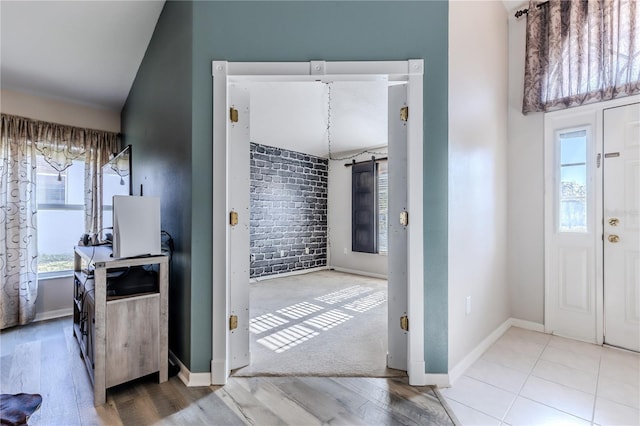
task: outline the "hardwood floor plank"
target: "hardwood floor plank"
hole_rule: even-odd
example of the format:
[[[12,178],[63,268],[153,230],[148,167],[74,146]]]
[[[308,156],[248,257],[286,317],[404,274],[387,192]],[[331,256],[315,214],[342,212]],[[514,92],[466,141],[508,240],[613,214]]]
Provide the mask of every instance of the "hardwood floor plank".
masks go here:
[[[267,407],[287,424],[293,425],[318,426],[322,424],[321,421],[285,395],[279,387],[274,384],[272,379],[267,377],[257,377],[255,378],[232,378],[231,380],[237,383],[251,393],[261,403]]]
[[[42,351],[41,364],[41,393],[43,400],[39,411],[44,424],[61,424],[64,419],[76,419],[80,422],[78,407],[75,400],[68,397],[62,390],[67,390],[73,393],[74,385],[71,370],[71,365],[64,334],[58,333],[55,338],[51,338],[41,342],[47,349]]]
[[[30,341],[16,346],[12,358],[8,381],[5,388],[5,393],[15,394],[20,393],[40,393],[41,389],[40,377],[41,377],[41,341]]]
[[[302,381],[301,378],[291,377],[274,377],[272,379],[274,384],[278,386],[284,393],[288,397],[324,423],[352,425],[366,425],[367,423],[360,417],[352,413],[343,403],[327,393],[317,390]],[[324,378],[326,381],[331,379]]]
[[[286,424],[283,419],[277,416],[270,408],[265,406],[255,397],[251,391],[246,389],[238,383],[238,380],[230,379],[224,387],[216,393],[226,394],[233,401],[233,405],[239,410],[242,416],[249,424],[270,425],[282,425]]]
[[[442,425],[453,425],[451,419],[443,408],[438,404],[439,410],[424,402],[425,398],[417,393],[415,397],[420,400],[421,404],[416,404],[413,400],[409,400],[392,392],[389,388],[389,384],[394,385],[398,379],[374,379],[366,378],[361,380],[351,379],[345,379],[345,385],[350,386],[356,391],[366,395],[370,395],[370,399],[377,404],[383,409],[410,419],[419,424]]]

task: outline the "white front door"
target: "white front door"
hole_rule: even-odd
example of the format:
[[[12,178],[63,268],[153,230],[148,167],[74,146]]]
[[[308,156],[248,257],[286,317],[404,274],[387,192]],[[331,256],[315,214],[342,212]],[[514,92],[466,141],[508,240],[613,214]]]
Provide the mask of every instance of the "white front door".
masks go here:
[[[400,223],[400,213],[408,210],[407,203],[407,122],[401,119],[400,109],[406,106],[407,97],[405,84],[389,86],[388,99],[388,172],[388,280],[388,343],[387,366],[394,369],[407,370],[407,332],[401,328],[401,317],[407,316],[408,305],[407,298],[408,294],[407,289],[407,252],[408,248],[407,233],[407,225]]]
[[[599,237],[595,217],[595,168],[594,141],[595,111],[580,112],[562,111],[545,115],[545,239],[546,313],[545,332],[596,343],[597,339],[597,323],[595,243]]]
[[[249,326],[250,232],[250,130],[249,115],[250,95],[248,87],[231,84],[229,88],[229,117],[228,136],[229,140],[228,161],[228,175],[229,189],[228,193],[229,227],[228,267],[229,279],[229,369],[233,370],[248,365],[250,361]]]
[[[640,103],[604,110],[603,169],[603,210],[604,228],[603,251],[605,343],[640,352]]]

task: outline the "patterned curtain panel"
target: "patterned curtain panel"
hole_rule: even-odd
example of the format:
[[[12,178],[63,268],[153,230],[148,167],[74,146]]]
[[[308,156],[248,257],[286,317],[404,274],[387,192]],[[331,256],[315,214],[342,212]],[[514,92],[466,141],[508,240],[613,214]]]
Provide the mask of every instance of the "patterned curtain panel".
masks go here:
[[[102,227],[102,185],[101,168],[109,159],[109,155],[118,151],[120,146],[120,138],[116,133],[85,129],[34,120],[26,118],[1,114],[0,203],[0,294],[0,329],[32,321],[35,316],[35,302],[37,294],[37,231],[36,220],[37,204],[36,189],[37,177],[36,156],[41,155],[59,174],[71,165],[74,160],[84,159],[85,165],[84,191],[85,195],[85,233],[98,233]]]
[[[634,0],[590,0],[573,1],[551,0],[542,5],[540,1],[530,0],[527,17],[527,31],[523,113],[556,110],[589,103],[608,100],[640,93],[640,33],[637,28],[640,23],[640,9]]]
[[[0,329],[20,324],[26,324],[35,318],[35,304],[37,293],[37,246],[36,153],[35,146],[28,140],[33,131],[33,122],[17,117],[1,115],[0,120],[0,301]]]

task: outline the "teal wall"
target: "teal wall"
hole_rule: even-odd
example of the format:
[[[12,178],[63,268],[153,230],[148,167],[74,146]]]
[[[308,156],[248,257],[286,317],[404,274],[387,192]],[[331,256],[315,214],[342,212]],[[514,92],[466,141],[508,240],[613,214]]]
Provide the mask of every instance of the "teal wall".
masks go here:
[[[170,349],[188,366],[192,353],[191,343],[198,340],[192,335],[191,300],[191,251],[192,231],[191,208],[193,198],[191,169],[192,135],[191,117],[192,57],[192,9],[189,3],[167,2],[157,24],[143,61],[140,67],[121,116],[124,144],[132,144],[133,164],[132,170],[134,194],[138,195],[142,183],[145,195],[160,196],[162,208],[161,214],[162,228],[173,236],[176,244],[176,251],[171,262],[169,298]]]
[[[194,372],[210,371],[211,349],[211,283],[212,227],[211,220],[212,198],[212,89],[211,60],[237,61],[390,60],[425,59],[424,101],[425,297],[425,344],[427,373],[447,373],[447,207],[448,115],[448,3],[444,1],[384,1],[362,2],[303,1],[209,2],[186,3],[192,5],[192,22],[181,22],[192,30],[191,76],[182,75],[186,53],[178,52],[171,62],[163,44],[173,31],[182,40],[184,30],[173,2],[167,2],[157,29],[123,113],[123,128],[126,143],[137,144],[126,136],[130,130],[154,124],[167,127],[163,110],[186,109],[175,124],[182,129],[191,126],[190,146],[181,146],[189,141],[165,136],[161,130],[155,132],[155,138],[142,135],[148,146],[155,143],[161,146],[162,158],[158,164],[172,164],[181,168],[180,175],[191,173],[189,181],[163,189],[163,196],[168,200],[185,198],[179,191],[189,192],[192,236],[190,251],[185,247],[185,268],[190,259],[191,273],[189,282],[186,273],[170,284],[181,288],[185,303],[172,304],[182,311],[172,314],[180,323],[178,327],[191,340],[179,342],[185,346],[183,362]],[[177,107],[154,102],[153,85],[170,82],[172,74],[180,74],[183,80],[172,82],[181,87],[190,82],[190,106],[183,105],[189,94],[179,93]],[[176,164],[173,157],[175,149],[171,144],[178,144],[191,157]],[[187,223],[183,213],[173,210],[179,224]],[[146,150],[137,154],[146,155]]]

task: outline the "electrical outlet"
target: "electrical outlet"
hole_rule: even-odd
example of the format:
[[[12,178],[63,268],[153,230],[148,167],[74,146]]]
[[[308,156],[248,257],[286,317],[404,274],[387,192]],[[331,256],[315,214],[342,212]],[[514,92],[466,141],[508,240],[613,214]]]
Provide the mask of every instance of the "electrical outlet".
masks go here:
[[[285,251],[283,250],[280,251],[280,256],[283,257],[285,256]]]
[[[310,250],[309,247],[306,247],[305,250],[305,254],[310,254]]]
[[[469,316],[471,313],[471,296],[467,296],[466,299],[466,303],[465,312],[466,316]]]
[[[345,256],[347,253],[348,255],[348,250],[345,246],[344,251]]]

